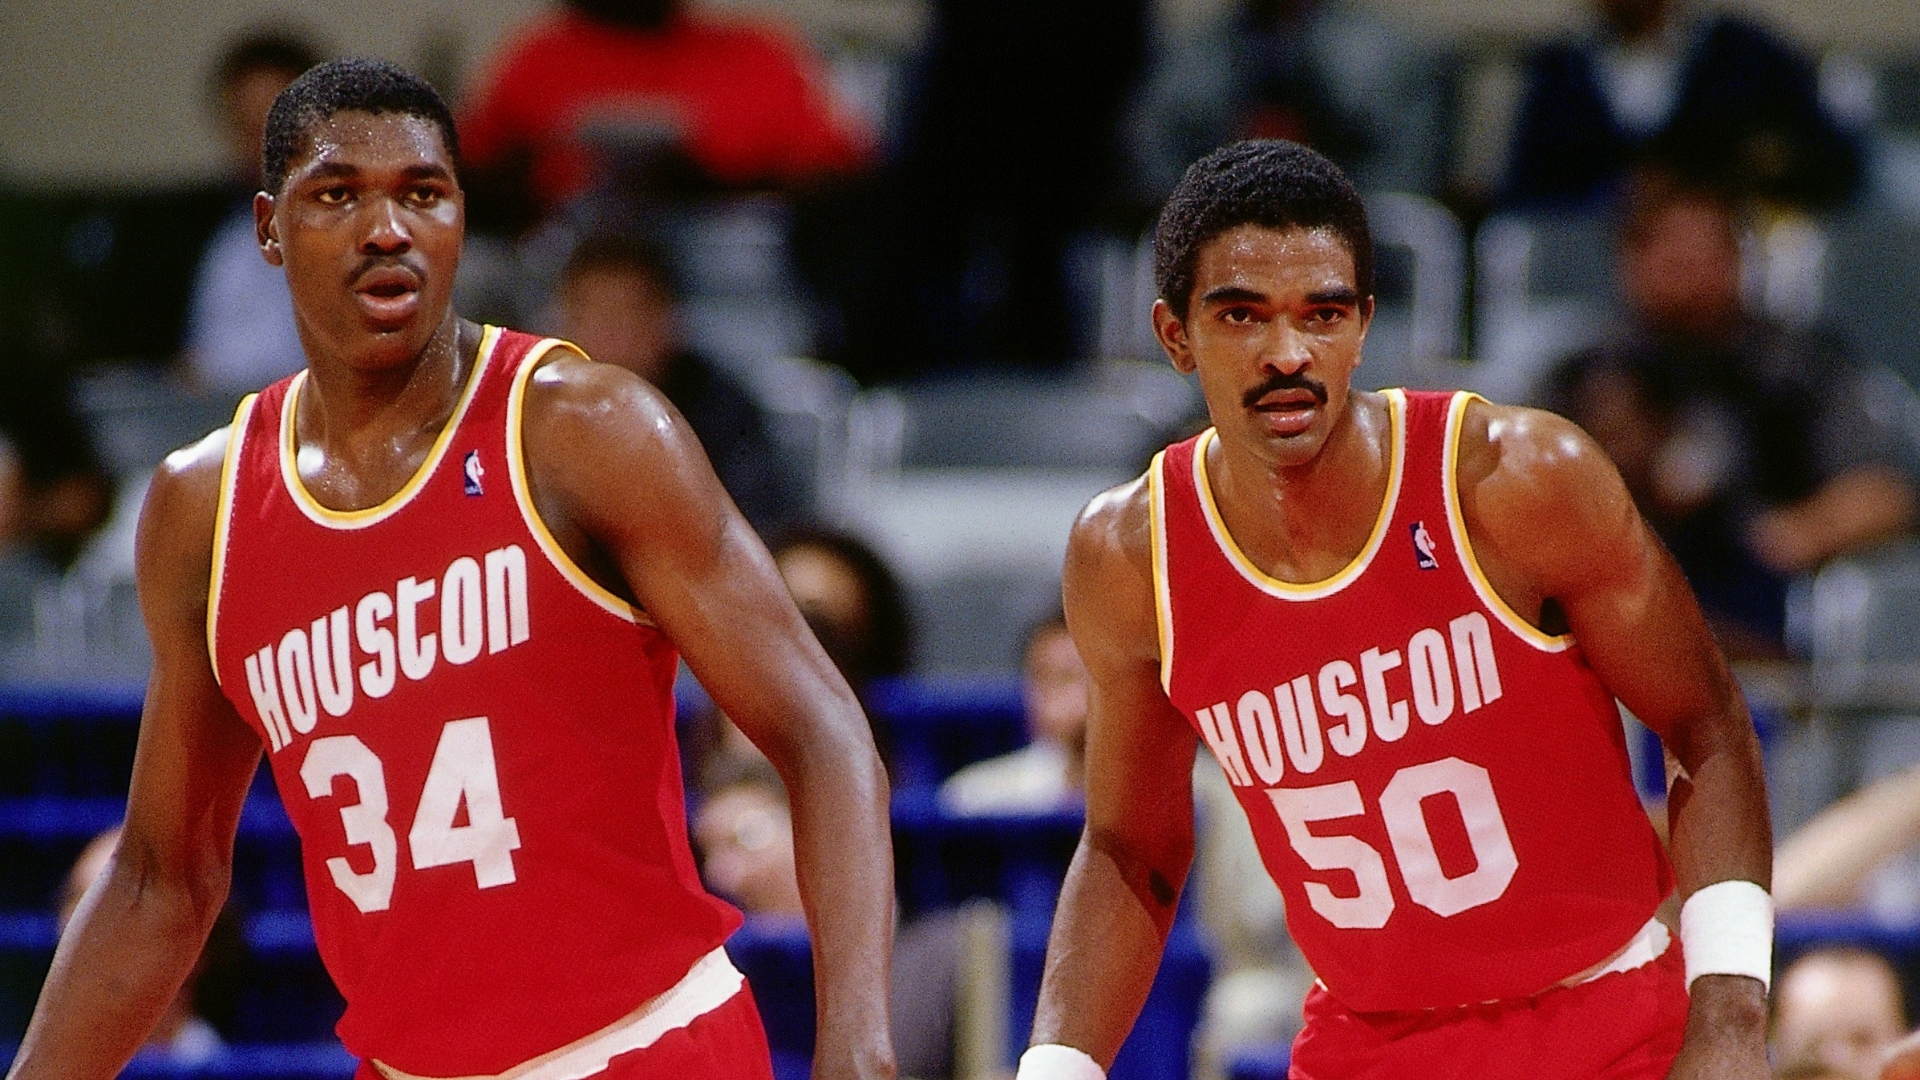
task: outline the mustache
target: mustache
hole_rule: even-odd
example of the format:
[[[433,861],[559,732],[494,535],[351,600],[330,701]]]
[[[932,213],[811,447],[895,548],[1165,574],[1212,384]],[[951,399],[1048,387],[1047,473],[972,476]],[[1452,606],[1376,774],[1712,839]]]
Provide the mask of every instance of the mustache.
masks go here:
[[[357,284],[372,271],[397,268],[404,270],[419,282],[424,282],[425,274],[422,268],[402,256],[382,254],[367,255],[351,275],[350,283]]]
[[[1325,405],[1329,396],[1324,385],[1301,372],[1286,373],[1277,372],[1242,396],[1245,408],[1254,408],[1266,395],[1283,390],[1304,390],[1312,394],[1319,404]]]

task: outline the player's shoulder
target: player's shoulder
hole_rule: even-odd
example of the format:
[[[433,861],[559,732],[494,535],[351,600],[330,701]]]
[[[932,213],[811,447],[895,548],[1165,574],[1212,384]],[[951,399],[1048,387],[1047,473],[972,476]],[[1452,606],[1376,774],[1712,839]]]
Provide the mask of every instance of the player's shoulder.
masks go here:
[[[1590,436],[1572,422],[1548,411],[1472,400],[1462,418],[1456,475],[1459,505],[1475,543],[1489,551],[1545,552],[1558,547],[1540,543],[1541,522],[1552,522],[1556,535],[1581,543],[1595,543],[1608,536],[1619,536],[1622,521],[1634,514],[1632,499],[1612,462]]]
[[[1078,514],[1069,538],[1070,559],[1147,563],[1151,559],[1152,483],[1150,471],[1104,491],[1092,498]]]
[[[1577,494],[1583,486],[1609,481],[1613,471],[1609,460],[1591,437],[1570,420],[1542,409],[1494,403],[1478,397],[1470,398],[1462,417],[1458,448],[1460,480],[1463,490],[1470,485],[1547,496]]]
[[[622,367],[590,360],[583,350],[569,342],[558,341],[533,361],[537,365],[528,377],[523,404],[525,424],[531,427],[557,427],[571,438],[592,440],[597,436],[633,436],[652,432],[666,437],[673,429],[675,412],[659,389]]]
[[[228,449],[235,435],[232,427],[227,425],[169,453],[154,471],[146,498],[147,507],[165,512],[170,519],[177,518],[188,521],[203,514],[210,532],[225,476],[225,465]]]
[[[223,427],[167,455],[154,471],[144,497],[136,539],[136,565],[147,590],[164,584],[154,578],[157,574],[193,593],[210,574],[217,519],[224,485],[228,481],[225,465],[229,447],[236,436],[231,427]]]

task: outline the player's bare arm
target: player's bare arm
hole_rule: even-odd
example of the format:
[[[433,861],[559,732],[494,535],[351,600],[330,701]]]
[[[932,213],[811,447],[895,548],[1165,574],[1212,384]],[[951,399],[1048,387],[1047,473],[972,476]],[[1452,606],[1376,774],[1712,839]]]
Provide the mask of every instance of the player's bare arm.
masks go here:
[[[1148,486],[1141,478],[1094,499],[1074,526],[1065,565],[1063,589],[1067,622],[1091,678],[1086,774],[1087,827],[1066,879],[1051,936],[1033,1033],[1034,1044],[1062,1044],[1083,1050],[1108,1068],[1149,992],[1194,852],[1192,770],[1197,737],[1168,700],[1159,682],[1159,653],[1152,583]]]
[[[227,433],[223,431],[171,456],[153,478],[138,530],[137,574],[154,660],[145,700],[124,833],[108,869],[88,892],[64,935],[10,1078],[111,1078],[132,1057],[188,975],[228,894],[234,837],[245,796],[261,753],[260,742],[233,710],[215,682],[207,648],[206,613],[219,475]]]
[[[1747,709],[1680,571],[1639,515],[1615,470],[1595,444],[1572,424],[1549,414],[1476,402],[1469,407],[1462,436],[1458,477],[1462,512],[1483,568],[1502,599],[1537,626],[1561,617],[1600,679],[1634,714],[1659,734],[1682,770],[1670,793],[1671,846],[1682,900],[1707,884],[1731,880],[1770,883],[1771,844],[1759,747]],[[1686,1049],[1675,1065],[1673,1076],[1764,1076],[1765,999],[1761,983],[1743,976],[1707,975],[1694,982]]]
[[[893,911],[887,792],[884,774],[860,705],[796,611],[766,550],[728,498],[689,429],[659,393],[624,370],[563,354],[534,373],[528,393],[524,437],[535,502],[563,548],[607,587],[628,595],[681,648],[689,665],[722,709],[773,762],[791,792],[800,883],[815,943],[819,1021],[815,1076],[839,1078],[892,1076],[887,987]]]

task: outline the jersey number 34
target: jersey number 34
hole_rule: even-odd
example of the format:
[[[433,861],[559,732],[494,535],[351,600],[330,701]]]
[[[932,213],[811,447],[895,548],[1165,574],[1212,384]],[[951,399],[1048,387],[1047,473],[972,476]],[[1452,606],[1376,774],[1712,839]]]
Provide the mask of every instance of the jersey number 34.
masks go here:
[[[447,722],[443,727],[407,839],[415,870],[471,862],[478,889],[510,884],[516,877],[511,853],[521,847],[516,819],[504,816],[488,719],[477,717]],[[355,735],[334,735],[312,741],[299,772],[311,799],[329,797],[337,777],[349,776],[358,788],[359,802],[340,806],[347,845],[371,848],[373,869],[357,873],[345,857],[330,857],[325,863],[335,885],[363,913],[382,911],[390,906],[398,862],[398,840],[387,818],[389,804],[381,760]],[[467,812],[467,824],[455,824],[463,802]]]
[[[1518,859],[1485,768],[1451,757],[1398,770],[1381,793],[1379,805],[1406,894],[1416,903],[1445,918],[1490,902],[1503,895],[1518,869]],[[1357,783],[1346,782],[1309,788],[1275,788],[1267,792],[1297,854],[1311,869],[1348,871],[1357,881],[1357,895],[1339,896],[1326,884],[1309,880],[1304,887],[1311,907],[1335,926],[1345,929],[1375,929],[1385,926],[1396,905],[1381,852],[1356,836],[1318,836],[1307,829],[1309,823],[1356,817],[1366,812]],[[1477,865],[1470,871],[1449,877],[1442,866],[1422,809],[1422,801],[1441,794],[1451,795],[1456,803]]]

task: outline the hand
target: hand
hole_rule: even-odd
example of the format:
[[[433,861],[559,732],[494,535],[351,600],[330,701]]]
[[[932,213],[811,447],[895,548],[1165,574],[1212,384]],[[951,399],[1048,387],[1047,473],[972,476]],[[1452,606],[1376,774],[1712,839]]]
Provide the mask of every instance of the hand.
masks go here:
[[[1757,980],[1745,976],[1706,975],[1693,982],[1687,1028],[1683,1047],[1670,1072],[1668,1080],[1766,1080],[1771,1074],[1765,1050],[1767,1007],[1765,990]]]

